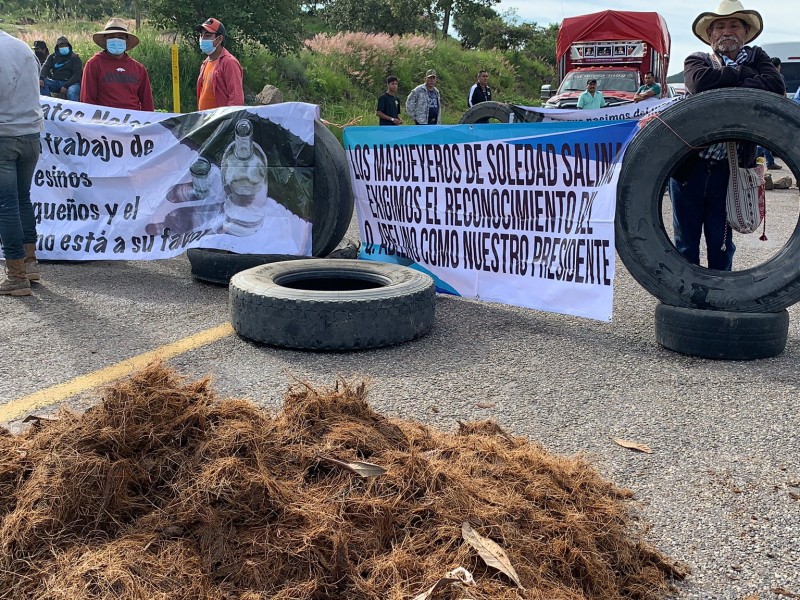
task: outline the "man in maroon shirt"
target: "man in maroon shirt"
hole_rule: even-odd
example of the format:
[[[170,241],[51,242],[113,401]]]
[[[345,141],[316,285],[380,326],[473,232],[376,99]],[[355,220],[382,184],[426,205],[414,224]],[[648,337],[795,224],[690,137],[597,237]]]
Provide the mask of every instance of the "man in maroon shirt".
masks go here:
[[[93,41],[104,50],[97,53],[86,62],[83,72],[80,98],[81,102],[116,108],[149,111],[154,110],[151,86],[147,71],[143,65],[126,54],[139,43],[139,39],[129,32],[123,20],[113,17],[107,23],[104,30],[93,34]]]

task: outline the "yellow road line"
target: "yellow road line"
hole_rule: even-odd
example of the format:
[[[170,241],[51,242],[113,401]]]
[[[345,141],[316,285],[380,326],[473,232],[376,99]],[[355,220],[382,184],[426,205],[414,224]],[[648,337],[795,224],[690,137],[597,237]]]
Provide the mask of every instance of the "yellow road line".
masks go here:
[[[100,386],[130,374],[155,360],[161,359],[165,360],[206,345],[232,334],[234,330],[228,322],[139,355],[85,375],[76,377],[68,381],[17,399],[12,400],[0,406],[0,422],[7,422],[38,408],[59,403],[77,394]]]

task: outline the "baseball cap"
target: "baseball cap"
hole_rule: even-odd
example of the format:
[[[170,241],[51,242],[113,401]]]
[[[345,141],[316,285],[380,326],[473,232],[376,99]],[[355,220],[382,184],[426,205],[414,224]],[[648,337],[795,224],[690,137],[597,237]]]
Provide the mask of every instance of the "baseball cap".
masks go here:
[[[39,49],[40,48],[47,49],[47,46],[45,42],[41,40],[36,40],[33,45],[34,50],[35,49]]]
[[[218,20],[214,18],[209,18],[201,24],[195,27],[195,32],[203,32],[203,31],[220,35],[226,35],[225,28],[223,24]]]
[[[426,78],[431,77],[431,76],[436,77],[437,75],[436,71],[432,69],[431,69],[426,72]]]

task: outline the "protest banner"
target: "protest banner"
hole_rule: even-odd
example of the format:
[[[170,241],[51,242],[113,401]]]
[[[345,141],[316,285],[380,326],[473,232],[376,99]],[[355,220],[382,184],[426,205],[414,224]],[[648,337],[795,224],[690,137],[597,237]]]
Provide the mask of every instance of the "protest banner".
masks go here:
[[[511,105],[513,120],[519,122],[612,121],[641,119],[647,116],[664,110],[683,99],[681,96],[672,98],[651,98],[636,103],[632,102],[616,104],[599,109],[570,109],[531,107],[519,105]]]
[[[614,224],[617,174],[625,146],[637,127],[636,120],[617,121],[530,123],[386,128],[376,127],[347,128],[344,136],[353,182],[362,243],[361,258],[409,265],[434,275],[439,291],[610,322],[612,309],[614,269]]]
[[[75,260],[131,260],[169,258],[197,246],[247,253],[311,254],[311,232],[309,208],[313,199],[314,121],[318,116],[317,105],[293,103],[254,107],[230,107],[179,115],[115,109],[41,97],[45,123],[41,138],[41,156],[34,174],[31,196],[38,231],[37,250],[41,258]]]

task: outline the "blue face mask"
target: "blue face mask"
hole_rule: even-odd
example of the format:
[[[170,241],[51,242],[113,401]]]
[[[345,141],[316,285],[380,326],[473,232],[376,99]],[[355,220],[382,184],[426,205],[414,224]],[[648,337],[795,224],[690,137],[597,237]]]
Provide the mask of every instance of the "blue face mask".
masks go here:
[[[119,55],[123,54],[126,50],[127,44],[126,40],[113,38],[106,41],[106,47],[107,51],[113,55]]]
[[[58,50],[59,54],[63,56],[66,56],[70,54],[70,48],[68,47],[60,47]]]
[[[212,39],[199,39],[199,46],[202,52],[208,55],[212,54],[216,48]]]

